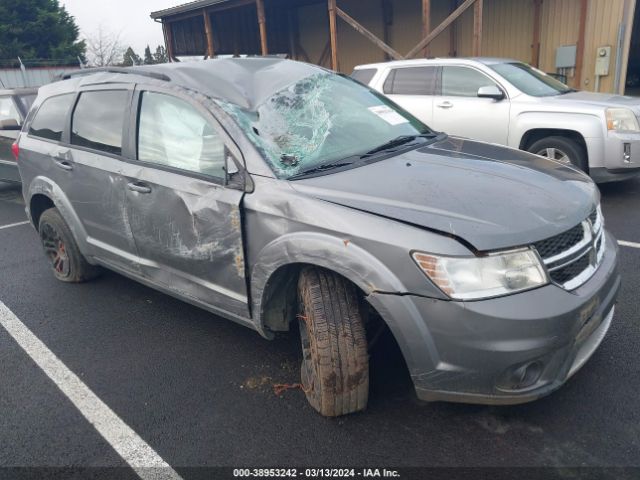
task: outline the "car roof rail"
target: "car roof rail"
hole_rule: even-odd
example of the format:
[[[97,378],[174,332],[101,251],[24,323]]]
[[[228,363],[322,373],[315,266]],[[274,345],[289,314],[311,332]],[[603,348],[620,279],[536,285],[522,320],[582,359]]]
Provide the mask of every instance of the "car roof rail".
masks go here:
[[[131,69],[128,67],[99,67],[95,68],[86,68],[69,72],[65,72],[57,77],[57,80],[66,80],[74,77],[88,75],[96,73],[106,73],[129,74],[144,76],[164,81],[170,81],[170,78],[165,74],[139,69]]]

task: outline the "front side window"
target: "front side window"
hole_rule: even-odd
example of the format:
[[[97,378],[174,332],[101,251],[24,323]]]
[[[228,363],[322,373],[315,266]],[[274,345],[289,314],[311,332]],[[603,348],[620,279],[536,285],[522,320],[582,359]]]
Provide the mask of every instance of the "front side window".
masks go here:
[[[539,97],[550,96],[567,93],[574,90],[563,83],[547,74],[524,63],[515,62],[492,65],[491,68],[506,79],[510,83],[523,92],[528,95]]]
[[[392,70],[384,85],[384,92],[389,94],[408,95],[435,95],[436,91],[438,67],[431,66],[425,67],[407,67]]]
[[[18,125],[20,124],[21,120],[19,113],[13,100],[10,96],[4,96],[0,98],[0,122],[14,122]]]
[[[206,118],[187,102],[166,94],[151,92],[143,92],[141,101],[138,128],[138,159],[147,162],[167,166],[220,178],[225,178],[225,146],[222,138],[213,128]]]
[[[219,101],[222,108],[232,115],[251,141],[256,145],[279,178],[288,178],[313,168],[339,161],[348,157],[361,156],[381,145],[399,137],[408,137],[432,133],[425,125],[382,95],[348,78],[324,72],[307,77],[272,95],[254,110],[244,109],[236,105]]]
[[[76,94],[66,94],[48,98],[42,103],[29,127],[29,135],[35,136],[55,141],[61,141],[68,113]]]
[[[478,91],[481,87],[492,86],[496,86],[496,84],[484,74],[472,68],[456,66],[444,66],[442,72],[442,96],[449,96],[477,97]]]
[[[127,109],[129,94],[126,90],[103,90],[82,92],[73,114],[72,125],[71,143],[77,145],[117,155],[122,155],[122,135],[124,120]]]

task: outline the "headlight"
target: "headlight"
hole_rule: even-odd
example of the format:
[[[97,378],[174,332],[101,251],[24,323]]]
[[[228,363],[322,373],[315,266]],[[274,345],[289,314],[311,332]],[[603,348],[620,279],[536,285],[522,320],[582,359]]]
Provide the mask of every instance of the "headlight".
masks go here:
[[[448,257],[416,252],[411,256],[426,275],[445,293],[452,298],[463,300],[485,298],[509,294],[548,284],[548,279],[544,269],[536,253],[529,249],[512,250],[480,257]]]
[[[635,132],[640,131],[640,127],[637,118],[631,110],[624,108],[608,108],[606,111],[607,129],[617,131],[633,131]]]

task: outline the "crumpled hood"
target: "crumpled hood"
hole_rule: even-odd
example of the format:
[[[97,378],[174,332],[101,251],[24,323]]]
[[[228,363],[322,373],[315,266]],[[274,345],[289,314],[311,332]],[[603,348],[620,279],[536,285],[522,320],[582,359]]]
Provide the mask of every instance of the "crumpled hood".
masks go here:
[[[590,178],[575,169],[518,150],[464,139],[450,137],[430,145],[361,167],[317,177],[291,182],[292,187],[302,193],[327,201],[453,235],[466,241],[481,251],[521,246],[556,235],[578,224],[590,214],[599,202],[599,191]],[[418,244],[415,248],[429,248]]]

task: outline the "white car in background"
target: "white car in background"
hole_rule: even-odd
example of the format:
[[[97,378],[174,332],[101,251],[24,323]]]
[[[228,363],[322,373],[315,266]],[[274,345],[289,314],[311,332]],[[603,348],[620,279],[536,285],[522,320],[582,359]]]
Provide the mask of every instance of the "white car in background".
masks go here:
[[[399,61],[357,66],[352,74],[353,78],[384,94],[434,129],[453,135],[514,147],[577,166],[589,174],[597,183],[627,179],[640,173],[640,98],[576,91],[541,71],[516,60],[493,58],[437,58]]]

